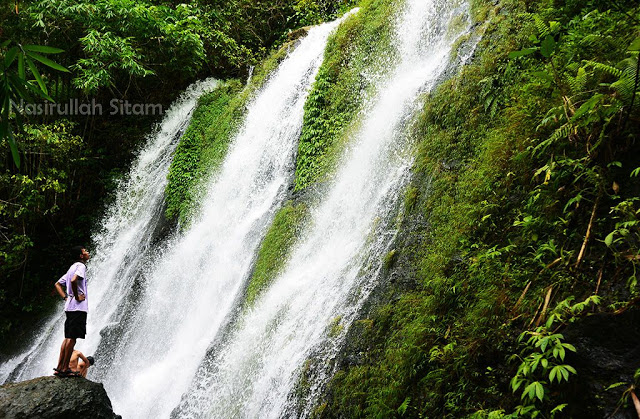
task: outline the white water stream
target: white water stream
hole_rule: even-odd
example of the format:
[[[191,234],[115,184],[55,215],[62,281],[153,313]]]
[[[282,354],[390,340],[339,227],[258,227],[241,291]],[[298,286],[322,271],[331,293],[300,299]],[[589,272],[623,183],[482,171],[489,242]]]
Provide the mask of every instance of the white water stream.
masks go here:
[[[234,418],[273,418],[309,415],[324,377],[317,375],[301,410],[292,396],[305,362],[325,343],[332,324],[338,323],[346,329],[369,292],[381,263],[381,254],[392,238],[379,226],[395,212],[396,197],[407,177],[412,162],[407,132],[409,122],[420,106],[419,96],[432,87],[449,63],[452,45],[470,29],[467,3],[442,0],[408,0],[396,23],[395,45],[399,59],[366,110],[361,129],[344,155],[332,185],[320,205],[312,210],[312,220],[292,254],[284,270],[248,313],[242,317],[234,331],[213,355],[204,362],[187,396],[173,413],[173,417]],[[324,364],[328,363],[332,350],[323,350]]]

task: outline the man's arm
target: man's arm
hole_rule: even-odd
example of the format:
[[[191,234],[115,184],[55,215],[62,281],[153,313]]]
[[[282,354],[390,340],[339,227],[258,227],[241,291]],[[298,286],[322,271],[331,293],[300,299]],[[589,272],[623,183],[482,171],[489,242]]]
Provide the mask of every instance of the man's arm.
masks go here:
[[[83,294],[79,294],[78,292],[77,283],[77,279],[80,278],[78,275],[74,275],[71,281],[71,285],[73,292],[74,297],[76,301],[80,302],[85,300],[85,296]]]
[[[55,285],[54,285],[57,292],[63,300],[66,300],[67,295],[61,284],[58,282],[56,282]]]
[[[82,359],[82,363],[78,362],[79,372],[82,376],[86,378],[86,377],[90,363],[88,359],[80,352],[79,351],[78,356]]]

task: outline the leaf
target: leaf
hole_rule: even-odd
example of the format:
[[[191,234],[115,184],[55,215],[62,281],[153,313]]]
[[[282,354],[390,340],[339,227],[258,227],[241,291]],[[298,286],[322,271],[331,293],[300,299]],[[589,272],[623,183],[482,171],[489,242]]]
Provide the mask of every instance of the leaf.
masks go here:
[[[541,41],[540,51],[543,56],[547,58],[551,57],[551,55],[555,52],[556,48],[556,42],[553,37],[552,35],[548,35]]]
[[[24,80],[26,78],[25,75],[25,70],[24,55],[22,54],[21,53],[18,57],[18,76],[22,79]]]
[[[615,231],[612,232],[606,236],[605,241],[604,239],[605,244],[609,247],[613,244],[614,234],[615,236]]]
[[[640,49],[640,37],[638,38],[636,38],[631,44],[628,49],[628,51],[639,51]]]
[[[397,411],[400,415],[404,415],[404,414],[409,406],[411,399],[410,397],[407,397],[403,402],[397,409]]]
[[[544,396],[544,388],[541,383],[537,382],[535,382],[536,386],[535,387],[536,391],[536,395],[540,401],[542,401]]]
[[[30,70],[43,93],[48,95],[48,92],[45,84],[37,68],[33,62],[33,61],[28,58],[26,58],[27,63]]]
[[[536,48],[524,48],[524,49],[517,51],[513,51],[508,54],[508,59],[513,59],[532,54],[533,53],[538,49]]]
[[[586,101],[580,107],[575,113],[571,119],[572,122],[576,120],[586,113],[592,110],[598,102],[603,96],[602,94],[596,94]]]
[[[605,387],[605,391],[616,388],[618,387],[627,385],[627,383],[623,382],[619,382],[612,384],[606,388]]]
[[[52,47],[48,46],[36,45],[25,45],[24,44],[23,49],[27,51],[37,52],[51,54],[56,54],[64,52],[64,50],[62,49]]]
[[[6,54],[4,62],[4,68],[8,68],[12,63],[15,59],[18,54],[19,50],[18,47],[12,47]]]
[[[28,56],[39,61],[40,62],[45,65],[56,70],[64,72],[68,72],[70,71],[61,65],[41,55],[34,53],[28,53]]]
[[[20,168],[20,157],[17,145],[14,138],[12,133],[11,130],[8,130],[7,133],[8,140],[10,147],[13,159],[15,164],[18,169]]]
[[[553,413],[560,412],[569,404],[561,404],[552,409],[550,413],[555,414]]]

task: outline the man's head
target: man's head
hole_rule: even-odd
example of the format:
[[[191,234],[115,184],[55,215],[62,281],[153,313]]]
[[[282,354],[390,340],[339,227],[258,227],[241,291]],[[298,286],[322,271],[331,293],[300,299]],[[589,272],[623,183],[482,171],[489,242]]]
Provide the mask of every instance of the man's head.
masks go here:
[[[89,361],[89,365],[92,366],[94,365],[95,361],[94,357],[90,356],[87,356],[87,360]]]
[[[90,256],[89,252],[82,246],[76,246],[71,249],[70,255],[73,261],[77,261],[86,262],[89,260]]]

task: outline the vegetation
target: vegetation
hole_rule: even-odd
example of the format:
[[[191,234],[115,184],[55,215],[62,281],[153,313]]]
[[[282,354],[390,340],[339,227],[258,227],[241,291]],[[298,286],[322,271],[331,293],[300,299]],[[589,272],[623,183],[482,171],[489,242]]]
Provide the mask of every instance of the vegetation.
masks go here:
[[[232,133],[235,129],[244,109],[238,95],[241,87],[238,82],[232,81],[202,96],[199,100],[189,125],[181,139],[174,156],[168,177],[169,183],[166,189],[165,197],[167,205],[166,216],[170,219],[177,216],[182,223],[187,223],[190,215],[198,206],[198,186],[204,177],[216,169],[222,161],[227,149]]]
[[[428,94],[411,130],[416,144],[416,158],[394,250],[382,256],[383,280],[360,318],[348,329],[348,343],[316,413],[317,417],[581,417],[586,405],[601,414],[608,393],[628,405],[640,377],[636,366],[615,378],[595,377],[602,392],[581,405],[579,381],[587,379],[577,363],[582,349],[573,338],[589,314],[599,314],[612,328],[623,314],[638,311],[640,250],[640,144],[640,5],[634,0],[542,0],[471,1],[481,38],[472,62]],[[200,184],[217,170],[249,101],[288,51],[290,30],[333,17],[354,3],[346,0],[241,0],[234,2],[207,0],[190,4],[156,0],[35,0],[2,6],[0,36],[0,117],[0,339],[5,347],[16,333],[41,318],[53,299],[47,297],[53,281],[67,267],[61,257],[71,245],[88,242],[91,225],[155,118],[25,118],[6,100],[36,97],[59,101],[88,95],[167,103],[193,79],[212,75],[229,79],[218,89],[202,97],[176,152],[166,189],[167,217],[186,225],[197,206]],[[295,191],[313,188],[330,176],[352,131],[357,130],[365,96],[375,93],[377,68],[394,59],[390,46],[391,17],[398,3],[390,0],[362,0],[360,13],[342,25],[329,41],[324,60],[306,105],[295,173]],[[279,210],[261,246],[245,301],[251,305],[284,265],[306,216],[306,204],[295,198]],[[253,64],[258,66],[247,87],[238,81]],[[343,326],[337,318],[331,332],[338,333]],[[56,64],[42,54],[56,53]]]
[[[335,167],[336,161],[348,136],[347,130],[353,126],[366,93],[372,93],[376,87],[375,78],[371,75],[379,72],[384,64],[393,60],[393,56],[386,56],[386,61],[382,60],[383,54],[388,54],[392,27],[392,18],[395,8],[392,3],[368,0],[361,3],[361,11],[344,22],[330,38],[326,50],[324,60],[305,105],[303,129],[299,142],[295,186],[296,190],[301,190],[320,180],[325,180]]]
[[[407,192],[405,217],[389,274],[407,277],[415,286],[390,285],[380,290],[381,300],[394,302],[374,304],[364,322],[355,323],[348,335],[352,347],[330,385],[321,417],[506,417],[581,416],[585,412],[567,386],[582,372],[571,365],[574,347],[561,334],[566,324],[594,311],[615,315],[631,309],[638,302],[638,162],[638,46],[640,11],[635,2],[528,2],[512,0],[493,4],[474,2],[474,15],[489,21],[473,62],[426,97],[424,109],[414,127],[419,148],[412,183]],[[601,413],[603,394],[589,401],[590,408]]]
[[[249,284],[245,300],[245,304],[249,307],[253,304],[260,294],[270,283],[284,266],[288,255],[299,234],[299,230],[305,218],[307,212],[305,204],[300,204],[294,205],[290,200],[285,206],[278,211],[271,226],[262,242],[256,263]]]

